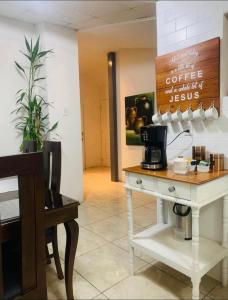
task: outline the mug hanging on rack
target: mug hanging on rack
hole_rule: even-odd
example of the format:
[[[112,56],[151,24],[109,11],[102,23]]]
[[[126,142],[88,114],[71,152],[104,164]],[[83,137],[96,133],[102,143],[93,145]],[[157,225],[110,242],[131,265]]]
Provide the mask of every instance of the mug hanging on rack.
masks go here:
[[[172,112],[172,116],[170,117],[172,117],[172,121],[174,122],[178,122],[182,120],[182,113],[180,109],[180,107],[178,107],[176,111],[173,113]]]
[[[192,121],[193,119],[193,112],[191,108],[191,104],[187,109],[188,110],[185,110],[182,114],[182,120],[185,121]]]
[[[202,107],[202,103],[200,103],[199,108],[194,111],[193,112],[193,119],[196,120],[201,120],[205,119],[205,112],[203,108]]]
[[[160,112],[160,108],[157,112],[158,113],[155,113],[152,117],[152,119],[153,123],[157,124],[155,123],[161,123],[162,121],[162,116]]]
[[[218,119],[218,112],[214,105],[214,100],[211,105],[205,112],[205,118],[208,120],[214,120]]]
[[[162,122],[167,123],[172,121],[172,115],[170,111],[170,105],[169,108],[163,115],[162,113]]]

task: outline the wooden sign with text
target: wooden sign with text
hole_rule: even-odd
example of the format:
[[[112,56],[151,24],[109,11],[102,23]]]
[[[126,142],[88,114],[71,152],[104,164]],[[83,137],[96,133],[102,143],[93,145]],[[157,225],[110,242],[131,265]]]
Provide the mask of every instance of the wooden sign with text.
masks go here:
[[[157,104],[157,108],[162,113],[166,112],[169,108],[173,113],[179,106],[182,111],[186,110],[190,105],[193,111],[198,108],[202,102],[202,108],[207,109],[213,102],[219,113],[220,109],[220,39],[215,37],[214,39],[177,51],[156,58],[156,82]]]

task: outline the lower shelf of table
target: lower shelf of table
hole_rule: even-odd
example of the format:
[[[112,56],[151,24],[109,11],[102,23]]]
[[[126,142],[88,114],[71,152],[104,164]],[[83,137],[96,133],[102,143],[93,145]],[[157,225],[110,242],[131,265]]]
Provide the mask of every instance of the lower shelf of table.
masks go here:
[[[134,239],[130,240],[130,245],[153,257],[158,260],[183,273],[190,277],[193,273],[192,262],[192,241],[179,240],[175,238],[173,228],[166,224],[158,224],[139,233],[134,235]],[[201,237],[200,236],[199,251],[199,267],[198,271],[200,278],[205,274],[219,262],[228,255],[228,250],[220,245],[218,242],[214,241]]]

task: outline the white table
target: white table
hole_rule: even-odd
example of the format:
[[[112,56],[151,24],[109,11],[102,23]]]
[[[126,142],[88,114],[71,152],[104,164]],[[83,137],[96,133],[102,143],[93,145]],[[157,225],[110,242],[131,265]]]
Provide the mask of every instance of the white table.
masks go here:
[[[223,285],[227,287],[228,277],[228,175],[228,171],[195,175],[193,173],[189,176],[176,175],[169,171],[158,171],[156,172],[143,170],[139,167],[125,168],[126,176],[126,188],[128,200],[128,212],[129,234],[130,256],[131,272],[134,273],[134,249],[136,248],[175,269],[190,277],[193,285],[192,299],[200,299],[199,288],[201,279],[205,274],[221,261],[223,261],[223,272],[222,270]],[[132,191],[142,192],[157,198],[157,224],[138,233],[134,234],[132,200]],[[217,200],[223,201],[223,238],[222,245],[218,242],[200,236],[199,225],[200,212],[205,206]],[[166,202],[175,203],[191,206],[192,210],[192,241],[177,240],[174,235],[174,222],[173,213],[164,209]]]

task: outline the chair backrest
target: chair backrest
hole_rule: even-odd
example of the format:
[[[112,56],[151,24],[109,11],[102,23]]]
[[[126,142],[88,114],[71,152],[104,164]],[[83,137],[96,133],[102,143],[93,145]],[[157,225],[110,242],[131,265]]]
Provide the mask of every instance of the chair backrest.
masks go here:
[[[37,143],[34,141],[28,140],[30,141],[23,141],[23,153],[36,152],[37,152]]]
[[[44,193],[43,162],[43,158],[42,153],[31,153],[5,157],[0,157],[0,178],[4,178],[14,176],[18,176],[19,200],[19,224],[20,224],[17,235],[20,241],[18,246],[20,250],[19,252],[20,268],[20,288],[19,299],[47,299],[45,267],[45,251],[44,230],[45,226]],[[0,223],[0,240],[2,230],[4,230],[4,219]],[[2,262],[0,259],[0,274],[2,269],[4,278],[4,269],[2,268]],[[5,287],[0,285],[1,293],[4,295],[2,291]],[[1,246],[5,244],[0,243]]]
[[[46,189],[50,189],[56,193],[60,193],[61,173],[61,142],[53,141],[44,141],[43,146],[44,169],[45,175],[45,187]]]
[[[4,292],[3,285],[3,274],[2,259],[2,249],[1,244],[2,238],[2,234],[1,225],[0,227],[0,299],[3,299]]]

